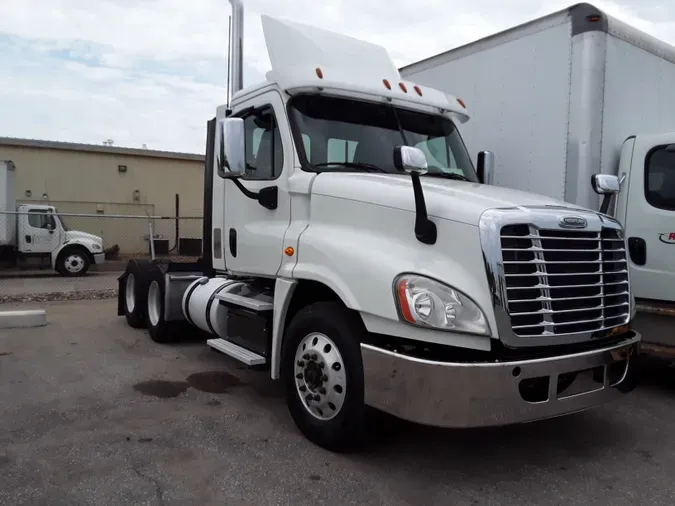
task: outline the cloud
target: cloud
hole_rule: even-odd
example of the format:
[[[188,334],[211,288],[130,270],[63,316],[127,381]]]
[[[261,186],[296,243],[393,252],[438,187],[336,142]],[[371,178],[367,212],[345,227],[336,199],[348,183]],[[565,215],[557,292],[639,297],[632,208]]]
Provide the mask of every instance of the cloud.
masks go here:
[[[113,138],[116,145],[195,152],[204,152],[205,123],[225,100],[226,62],[229,4],[222,0],[1,0],[0,9],[0,109],[7,119],[0,128],[0,135],[101,144],[104,139]],[[540,0],[475,0],[460,7],[454,2],[419,0],[415,3],[398,0],[336,0],[321,2],[310,0],[246,0],[244,81],[247,85],[261,80],[269,67],[260,21],[260,12],[337,31],[386,46],[399,67],[567,6],[571,3],[555,0],[542,7]],[[675,43],[675,11],[667,10],[658,0],[616,0],[595,2],[597,6],[635,26],[669,42]]]

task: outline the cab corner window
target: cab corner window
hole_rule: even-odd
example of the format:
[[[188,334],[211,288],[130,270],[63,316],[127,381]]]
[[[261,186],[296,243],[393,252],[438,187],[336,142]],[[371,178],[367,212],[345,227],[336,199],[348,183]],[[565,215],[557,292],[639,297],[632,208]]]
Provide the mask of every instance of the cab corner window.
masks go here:
[[[246,179],[277,179],[281,173],[283,166],[283,150],[281,137],[277,122],[271,107],[264,107],[253,112],[244,118],[245,130],[246,167],[245,175]]]
[[[645,197],[648,203],[657,208],[668,210],[675,211],[675,149],[666,146],[662,146],[654,149],[648,154],[645,169]]]

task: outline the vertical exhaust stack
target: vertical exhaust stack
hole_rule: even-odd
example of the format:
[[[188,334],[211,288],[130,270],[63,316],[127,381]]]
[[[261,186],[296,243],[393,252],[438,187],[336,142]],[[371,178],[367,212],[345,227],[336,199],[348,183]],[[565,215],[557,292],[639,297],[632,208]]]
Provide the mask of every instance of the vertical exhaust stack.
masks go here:
[[[228,66],[230,69],[229,75],[227,103],[229,108],[232,97],[235,93],[243,88],[243,53],[244,13],[243,0],[229,0],[232,8],[232,20],[229,44],[229,57]]]

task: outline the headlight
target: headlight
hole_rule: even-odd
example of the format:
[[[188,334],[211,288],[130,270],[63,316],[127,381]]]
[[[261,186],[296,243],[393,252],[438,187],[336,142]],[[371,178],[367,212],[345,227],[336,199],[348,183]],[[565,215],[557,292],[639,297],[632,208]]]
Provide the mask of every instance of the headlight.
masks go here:
[[[489,335],[489,326],[482,310],[470,299],[462,293],[448,286],[431,279],[417,275],[407,274],[397,277],[395,284],[396,297],[400,315],[409,323],[420,326],[476,334]]]
[[[102,246],[98,244],[94,243],[93,245],[92,243],[91,249],[95,251],[100,251],[102,250]]]

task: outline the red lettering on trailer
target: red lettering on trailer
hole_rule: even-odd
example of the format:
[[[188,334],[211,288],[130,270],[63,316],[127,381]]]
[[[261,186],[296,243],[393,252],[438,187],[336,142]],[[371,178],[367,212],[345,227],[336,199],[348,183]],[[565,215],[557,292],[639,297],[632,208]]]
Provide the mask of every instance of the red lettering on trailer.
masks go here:
[[[675,245],[675,232],[672,232],[668,233],[659,233],[659,240],[664,243],[667,244],[671,245]]]

